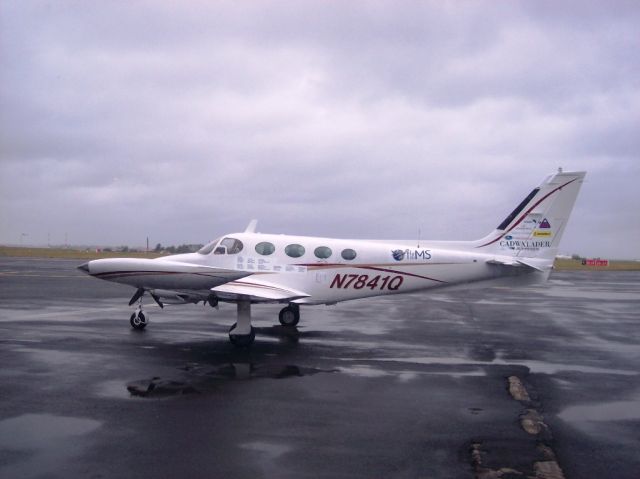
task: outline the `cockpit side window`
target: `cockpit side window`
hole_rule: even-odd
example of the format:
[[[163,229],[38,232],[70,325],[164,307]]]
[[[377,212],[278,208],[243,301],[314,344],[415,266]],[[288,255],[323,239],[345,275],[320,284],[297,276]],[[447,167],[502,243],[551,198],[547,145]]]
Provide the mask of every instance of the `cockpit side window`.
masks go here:
[[[236,254],[242,251],[243,247],[243,243],[237,239],[228,237],[223,239],[215,249],[213,254]]]

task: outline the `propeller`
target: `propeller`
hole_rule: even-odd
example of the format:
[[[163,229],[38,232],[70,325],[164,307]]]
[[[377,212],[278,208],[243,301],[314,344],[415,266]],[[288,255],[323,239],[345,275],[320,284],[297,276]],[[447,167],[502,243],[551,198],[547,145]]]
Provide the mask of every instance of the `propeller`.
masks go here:
[[[164,304],[161,302],[160,298],[156,294],[150,293],[150,294],[155,302],[163,309],[164,308]]]
[[[143,288],[139,288],[133,296],[129,302],[129,306],[133,305],[136,301],[137,301],[144,295],[145,291]]]
[[[134,303],[140,299],[141,299],[145,292],[145,289],[139,287],[129,302],[129,306],[133,305]],[[162,308],[164,308],[164,306],[159,297],[155,294],[150,292],[150,294],[154,301]]]
[[[210,294],[205,304],[207,304],[207,303],[212,307],[217,308],[218,306],[218,298],[214,294]]]

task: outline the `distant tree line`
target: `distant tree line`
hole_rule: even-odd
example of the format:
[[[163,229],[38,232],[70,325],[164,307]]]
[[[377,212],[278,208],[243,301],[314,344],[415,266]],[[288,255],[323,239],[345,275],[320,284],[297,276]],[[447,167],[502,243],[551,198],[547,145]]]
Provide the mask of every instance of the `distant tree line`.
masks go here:
[[[162,253],[177,254],[195,252],[201,248],[202,248],[203,244],[182,244],[178,246],[164,246],[159,243],[157,243],[153,251],[157,253]]]
[[[203,244],[182,244],[178,246],[170,245],[172,246],[163,246],[162,244],[158,243],[152,251],[156,253],[177,254],[195,252],[202,248]],[[123,245],[124,246],[112,247],[106,247],[102,248],[102,251],[107,252],[121,252],[125,253],[130,252],[144,252],[145,248],[130,248],[129,246]]]

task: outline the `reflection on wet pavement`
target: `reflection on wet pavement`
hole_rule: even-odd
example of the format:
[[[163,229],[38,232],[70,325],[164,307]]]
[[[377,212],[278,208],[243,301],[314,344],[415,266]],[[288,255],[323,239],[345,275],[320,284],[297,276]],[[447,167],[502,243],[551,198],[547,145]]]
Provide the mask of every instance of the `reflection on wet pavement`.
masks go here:
[[[100,427],[102,423],[94,419],[58,416],[44,413],[30,413],[0,421],[0,477],[19,477],[24,478],[40,476],[46,476],[66,461],[81,453],[83,444],[82,438]]]
[[[569,422],[578,424],[591,421],[615,421],[636,420],[640,419],[640,397],[632,400],[618,401],[576,405],[568,407],[559,413],[558,417]]]
[[[307,376],[322,373],[332,373],[338,371],[334,369],[321,369],[288,365],[259,365],[251,363],[233,363],[214,368],[201,366],[196,363],[191,363],[181,369],[189,373],[181,379],[168,379],[156,377],[128,382],[125,387],[131,396],[146,397],[162,397],[198,393],[209,393],[214,391],[229,380],[274,379],[281,379]]]

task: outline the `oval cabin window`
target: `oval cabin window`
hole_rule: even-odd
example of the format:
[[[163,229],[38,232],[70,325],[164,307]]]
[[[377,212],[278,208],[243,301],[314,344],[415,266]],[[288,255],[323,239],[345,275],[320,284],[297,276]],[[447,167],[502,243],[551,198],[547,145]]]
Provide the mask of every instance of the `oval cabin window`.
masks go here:
[[[332,250],[328,247],[324,246],[319,246],[314,250],[314,254],[317,258],[321,259],[325,259],[329,258],[332,254]]]
[[[268,242],[259,242],[255,247],[256,252],[261,255],[269,255],[273,254],[275,250],[275,246],[272,243]]]
[[[305,252],[305,248],[302,245],[298,244],[291,244],[285,247],[285,253],[289,256],[295,258],[303,256]]]
[[[352,260],[356,258],[357,254],[355,250],[348,248],[342,251],[341,255],[343,259],[348,260]]]

